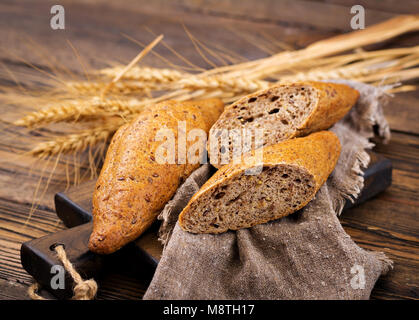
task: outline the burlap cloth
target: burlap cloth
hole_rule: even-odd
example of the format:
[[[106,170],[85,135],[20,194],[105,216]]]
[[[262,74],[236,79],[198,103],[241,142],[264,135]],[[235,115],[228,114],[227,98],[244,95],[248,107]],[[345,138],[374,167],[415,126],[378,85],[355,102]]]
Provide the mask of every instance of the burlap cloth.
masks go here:
[[[368,165],[369,157],[365,150],[374,146],[368,140],[374,135],[372,126],[378,126],[378,135],[386,141],[390,136],[389,127],[383,115],[381,105],[386,99],[385,89],[348,81],[338,81],[346,83],[359,90],[361,95],[358,103],[341,121],[330,129],[338,135],[342,146],[342,151],[336,168],[311,202],[303,209],[287,217],[250,228],[218,235],[202,234],[193,234],[183,231],[176,222],[178,215],[191,197],[214,171],[209,165],[203,165],[190,176],[167,205],[159,217],[163,221],[160,231],[160,238],[166,245],[160,262],[144,299],[368,299],[377,279],[392,267],[392,263],[383,253],[364,250],[354,243],[341,226],[337,216],[343,208],[346,199],[356,198],[363,186],[362,168]]]

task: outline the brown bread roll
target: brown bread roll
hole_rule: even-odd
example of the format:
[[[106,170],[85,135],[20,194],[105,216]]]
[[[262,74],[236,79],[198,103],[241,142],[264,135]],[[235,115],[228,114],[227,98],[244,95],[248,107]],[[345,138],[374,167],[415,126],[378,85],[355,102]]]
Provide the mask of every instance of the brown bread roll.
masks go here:
[[[359,92],[346,85],[311,81],[284,84],[279,84],[258,92],[249,95],[226,107],[223,113],[211,129],[209,138],[210,162],[218,168],[232,161],[233,139],[228,137],[228,146],[222,146],[220,135],[216,130],[227,129],[248,129],[252,130],[263,129],[263,137],[261,145],[267,146],[285,140],[306,135],[318,131],[327,129],[343,117],[356,102],[359,97]],[[229,156],[226,160],[222,161],[221,155],[229,151]]]
[[[339,157],[341,147],[338,138],[334,133],[327,131],[321,131],[302,138],[298,138],[285,141],[263,148],[263,168],[260,174],[252,175],[245,175],[246,170],[258,164],[255,157],[244,156],[241,164],[229,164],[222,167],[212,176],[192,198],[179,217],[180,226],[185,230],[194,233],[218,233],[250,227],[286,216],[304,207],[315,195],[333,170]]]
[[[188,177],[200,164],[187,161],[179,161],[178,152],[178,135],[184,133],[178,133],[179,122],[186,121],[186,136],[193,129],[201,129],[206,135],[211,127],[223,110],[223,103],[217,99],[192,102],[185,102],[167,101],[148,109],[130,123],[123,126],[115,134],[110,144],[102,170],[98,179],[93,197],[93,230],[89,243],[89,249],[97,253],[106,254],[112,253],[139,236],[152,224],[158,214],[166,203],[173,195],[182,181]],[[156,142],[156,135],[160,128],[168,129],[173,132],[176,145],[176,152],[171,154],[174,158],[174,163],[162,163],[158,158],[158,149],[164,142],[170,140],[164,138]],[[200,139],[193,139],[191,142],[186,138],[186,151]],[[205,149],[205,140],[200,148]]]

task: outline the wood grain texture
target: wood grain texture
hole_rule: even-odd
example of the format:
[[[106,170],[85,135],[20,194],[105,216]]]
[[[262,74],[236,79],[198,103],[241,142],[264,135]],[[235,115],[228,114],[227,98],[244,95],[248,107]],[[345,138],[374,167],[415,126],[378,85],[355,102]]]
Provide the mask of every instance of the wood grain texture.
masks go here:
[[[145,6],[140,10],[149,12],[180,13],[188,12],[188,14],[202,14],[240,20],[244,19],[256,22],[264,22],[273,24],[292,25],[302,26],[308,28],[319,28],[325,30],[339,30],[350,31],[350,21],[352,17],[349,9],[356,4],[362,5],[365,9],[367,18],[366,20],[367,26],[380,22],[400,14],[410,14],[414,12],[419,12],[419,7],[417,2],[413,0],[405,1],[403,6],[400,6],[396,0],[387,0],[383,1],[377,0],[370,1],[338,0],[327,1],[321,0],[266,0],[259,2],[251,0],[226,0],[222,1],[214,0],[199,1],[193,0],[154,0],[152,5]],[[124,4],[134,10],[138,10],[138,4],[145,1],[127,0]],[[103,2],[103,0],[95,0],[94,2],[98,3]],[[305,15],[310,11],[310,16]]]
[[[377,144],[375,151],[390,159],[393,165],[393,184],[384,192],[361,206],[348,210],[340,217],[344,228],[357,244],[366,249],[384,251],[394,262],[394,269],[385,276],[379,279],[372,295],[376,299],[403,299],[410,298],[419,299],[419,276],[417,272],[419,265],[419,226],[418,222],[419,206],[419,196],[418,192],[419,184],[418,164],[419,154],[419,137],[403,133],[393,132],[391,141],[387,145]]]
[[[148,44],[155,36],[148,32],[148,27],[157,34],[164,33],[166,42],[200,67],[210,67],[197,53],[184,31],[181,20],[198,39],[225,47],[248,59],[259,58],[280,50],[282,45],[300,48],[319,39],[324,39],[348,29],[346,14],[352,4],[350,0],[295,1],[279,13],[279,5],[267,0],[269,10],[260,8],[265,1],[254,8],[245,0],[242,9],[238,6],[233,8],[230,1],[224,6],[202,10],[195,1],[173,1],[173,7],[162,1],[59,1],[66,9],[66,30],[54,31],[49,27],[50,8],[55,2],[46,0],[32,1],[3,0],[0,4],[0,85],[14,86],[9,70],[24,84],[37,84],[44,82],[45,76],[28,67],[22,59],[48,71],[51,64],[57,67],[59,76],[65,74],[64,66],[77,76],[82,76],[83,69],[68,44],[67,39],[75,46],[88,67],[101,67],[107,60],[129,62],[141,48],[121,35],[126,34]],[[392,187],[372,201],[346,212],[341,218],[345,228],[358,244],[364,247],[384,250],[395,262],[395,269],[379,281],[373,293],[373,298],[385,299],[406,298],[418,298],[419,282],[417,275],[419,264],[418,253],[419,169],[419,137],[417,104],[419,91],[395,95],[385,110],[394,136],[388,145],[377,144],[376,151],[391,159],[394,167]],[[42,172],[44,162],[16,156],[50,133],[46,130],[30,131],[10,126],[7,122],[17,119],[21,113],[13,106],[1,103],[0,108],[2,112],[0,146],[0,298],[27,298],[26,289],[32,281],[20,264],[19,252],[21,243],[65,228],[54,213],[53,193],[66,187],[65,166],[73,167],[72,157],[61,159],[44,195],[39,194],[35,197],[40,203],[40,209],[28,219],[28,213],[34,198],[33,193],[42,175],[41,186],[47,184],[49,168]],[[115,299],[128,298],[139,299],[147,286],[145,282],[115,271],[102,280],[98,298]],[[397,13],[418,13],[417,1],[374,0],[364,4],[379,14],[374,19],[381,19]],[[380,48],[418,45],[419,33],[403,36],[376,46]],[[178,65],[184,63],[162,46],[155,49]],[[148,55],[143,62],[155,66],[167,66],[153,55]],[[287,14],[294,16],[296,20],[287,18]],[[367,9],[367,25],[370,16]],[[337,16],[340,11],[346,16]],[[268,20],[262,17],[269,13]]]

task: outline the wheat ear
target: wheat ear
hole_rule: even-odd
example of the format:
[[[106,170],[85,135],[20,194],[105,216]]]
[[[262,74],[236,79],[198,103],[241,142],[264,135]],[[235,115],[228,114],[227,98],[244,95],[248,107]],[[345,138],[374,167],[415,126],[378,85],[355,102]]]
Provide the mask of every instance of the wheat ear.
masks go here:
[[[141,112],[145,104],[136,99],[124,100],[109,99],[103,100],[98,98],[94,98],[87,101],[83,100],[73,101],[56,106],[52,106],[39,111],[33,112],[14,122],[15,125],[21,126],[32,127],[66,121],[79,121],[98,117],[119,115],[123,117]]]
[[[44,157],[62,154],[63,153],[75,153],[83,151],[89,147],[92,147],[102,142],[107,142],[118,128],[124,123],[122,122],[117,122],[115,123],[83,131],[76,134],[71,134],[48,141],[37,144],[29,153],[31,155],[40,157]]]

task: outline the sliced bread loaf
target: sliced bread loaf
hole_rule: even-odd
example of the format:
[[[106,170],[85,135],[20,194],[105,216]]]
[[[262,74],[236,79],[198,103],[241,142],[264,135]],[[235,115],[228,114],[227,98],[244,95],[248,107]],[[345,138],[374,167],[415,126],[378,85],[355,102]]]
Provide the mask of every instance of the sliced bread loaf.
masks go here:
[[[346,85],[321,82],[308,81],[286,84],[280,84],[244,97],[226,108],[223,113],[211,129],[209,140],[210,163],[219,168],[233,160],[233,141],[238,141],[231,137],[231,131],[245,129],[250,130],[250,134],[254,135],[255,129],[263,129],[263,140],[260,145],[266,146],[296,137],[304,136],[310,133],[327,129],[344,116],[356,102],[359,96],[359,92]],[[221,130],[231,130],[227,138],[228,146],[221,141]]]
[[[245,156],[240,164],[231,164],[221,167],[202,187],[192,198],[179,217],[180,226],[185,230],[194,233],[217,233],[249,227],[286,216],[302,208],[312,199],[334,169],[340,154],[340,142],[334,133],[327,131],[321,131],[302,138],[298,138],[285,141],[263,148],[263,171],[257,175],[246,175],[246,170],[258,165],[254,157]]]

